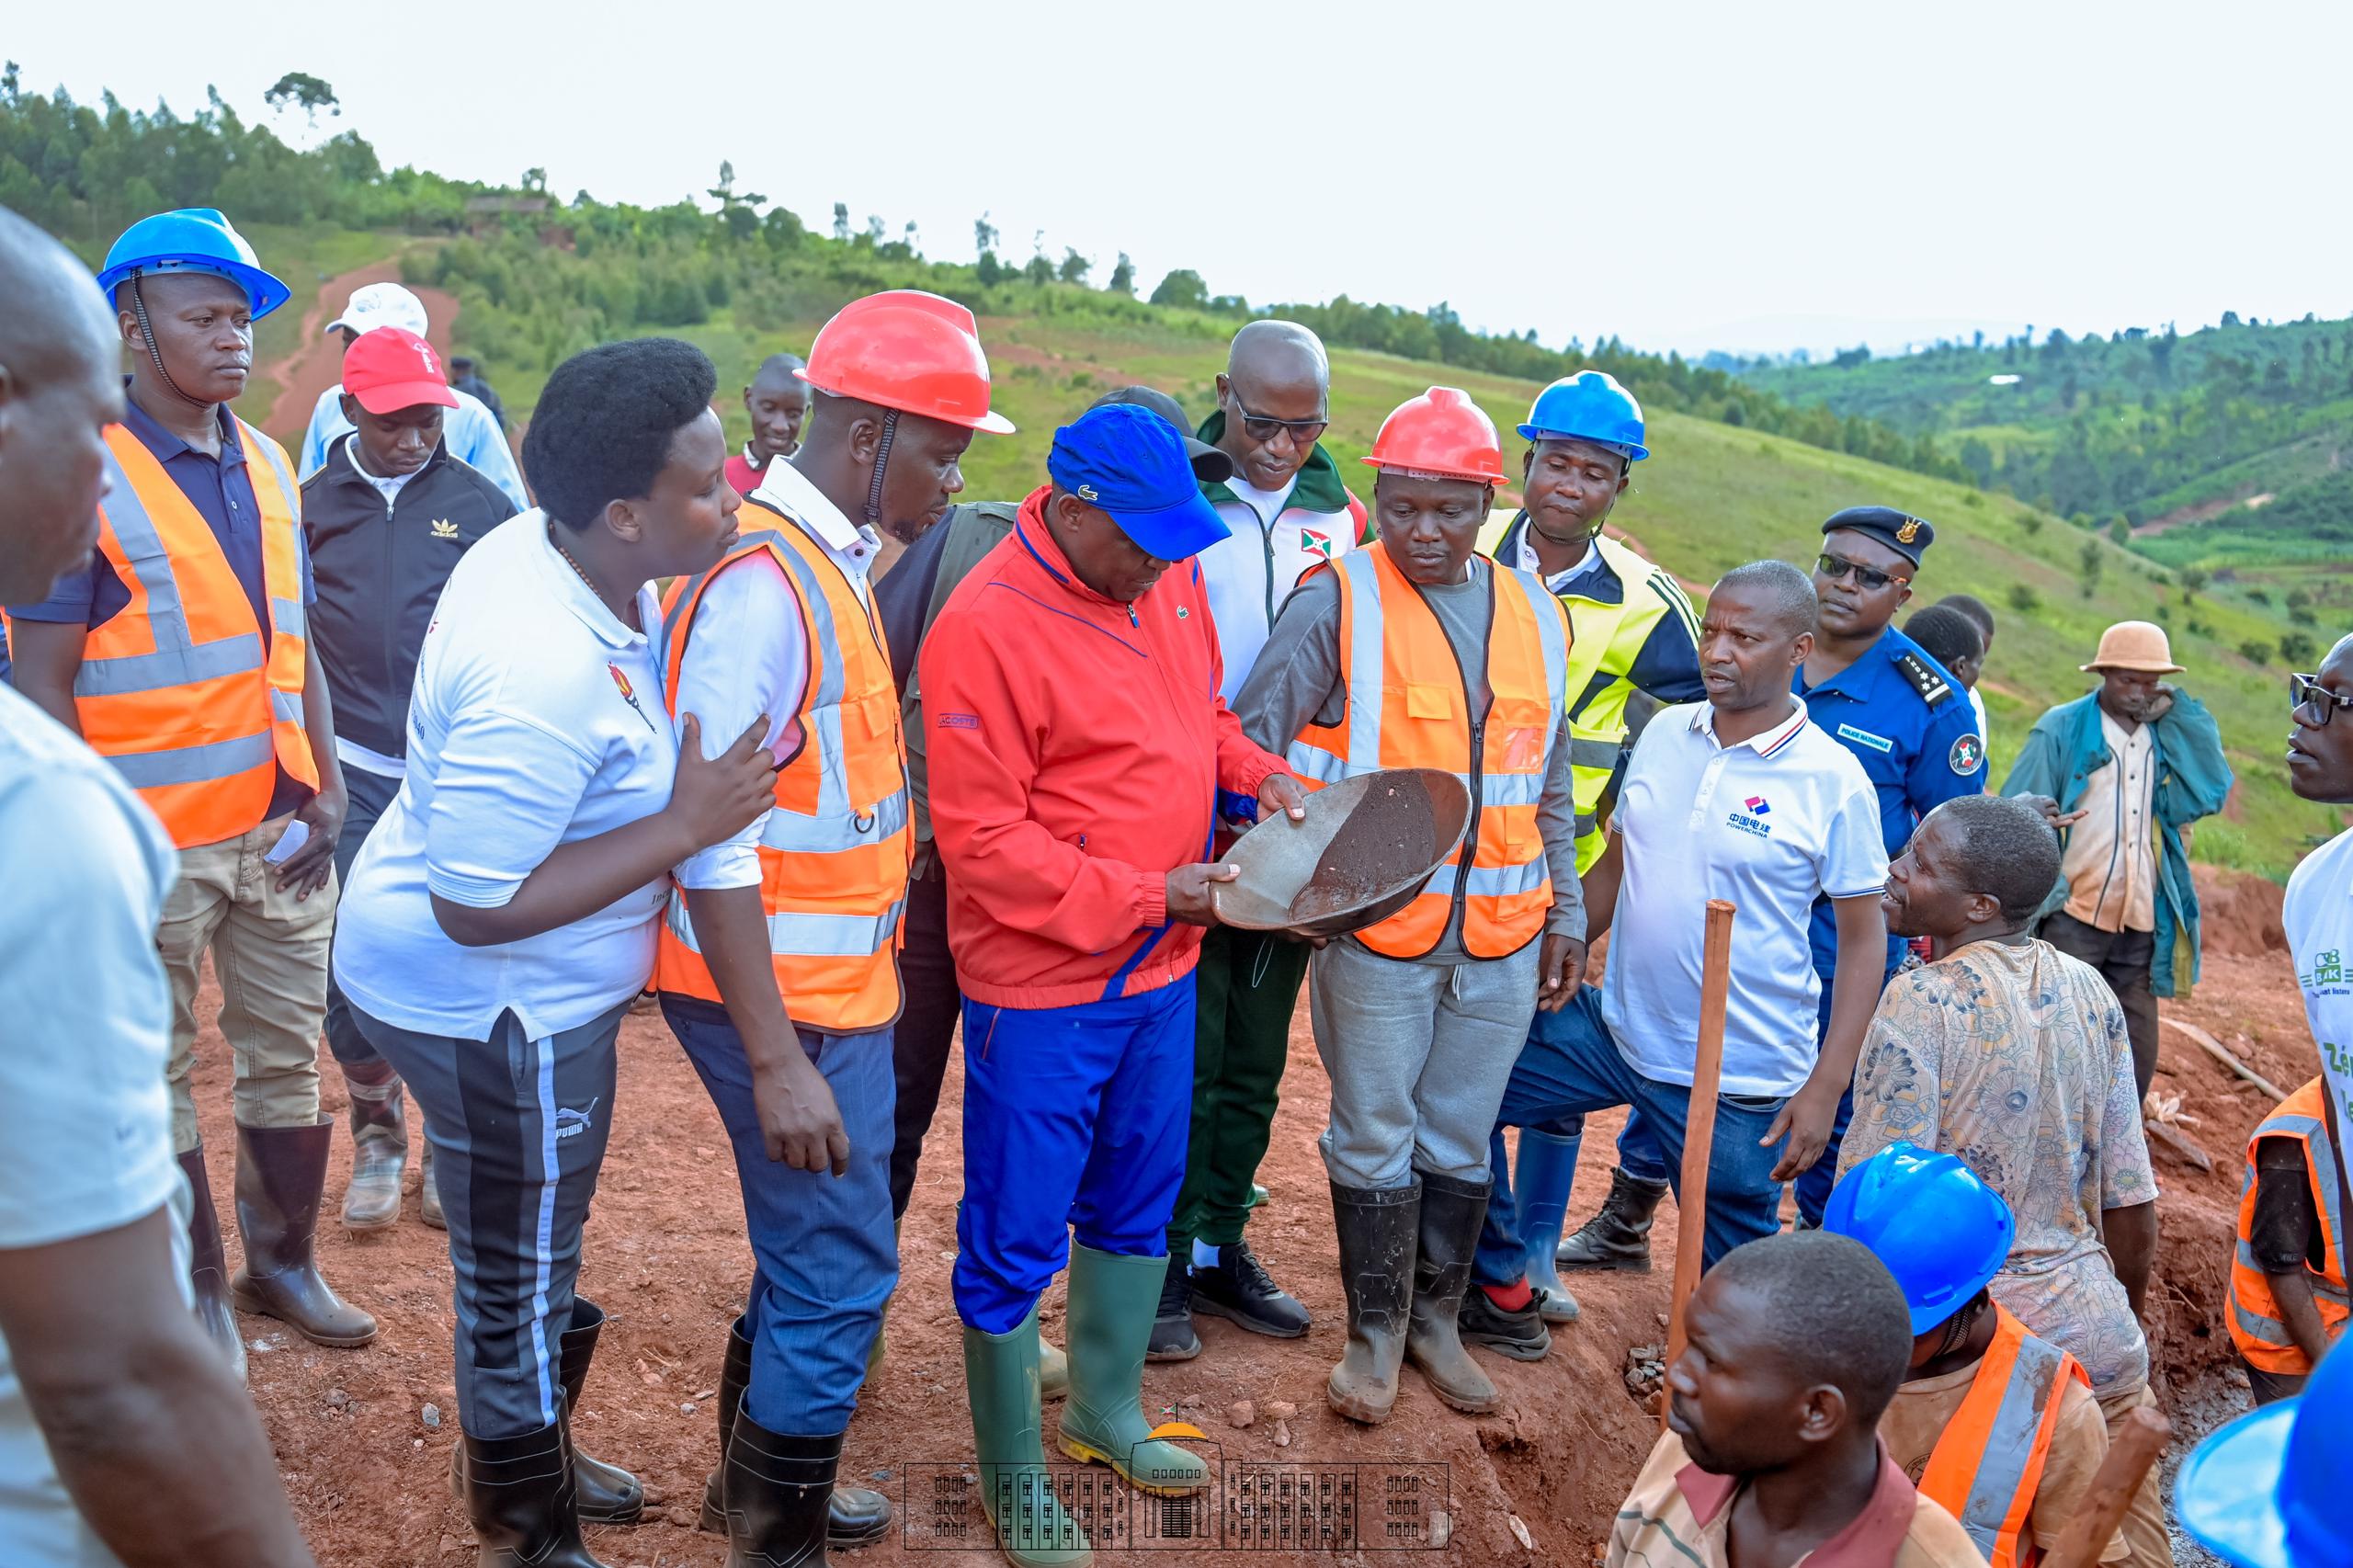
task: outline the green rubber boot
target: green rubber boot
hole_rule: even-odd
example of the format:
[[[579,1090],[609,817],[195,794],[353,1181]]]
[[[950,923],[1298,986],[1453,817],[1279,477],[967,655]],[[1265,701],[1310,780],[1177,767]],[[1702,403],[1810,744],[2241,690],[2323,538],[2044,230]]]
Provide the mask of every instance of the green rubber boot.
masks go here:
[[[982,1503],[1004,1555],[1017,1568],[1088,1568],[1094,1556],[1082,1528],[1062,1508],[1043,1457],[1038,1372],[1038,1324],[1035,1307],[1021,1324],[1001,1336],[967,1326],[963,1334],[968,1393],[980,1471]]]
[[[1211,1480],[1207,1461],[1171,1442],[1154,1437],[1140,1405],[1142,1371],[1168,1266],[1165,1257],[1119,1256],[1074,1244],[1071,1253],[1066,1329],[1071,1387],[1061,1420],[1057,1445],[1069,1456],[1083,1462],[1103,1462],[1141,1491],[1162,1495],[1183,1495],[1203,1489]]]

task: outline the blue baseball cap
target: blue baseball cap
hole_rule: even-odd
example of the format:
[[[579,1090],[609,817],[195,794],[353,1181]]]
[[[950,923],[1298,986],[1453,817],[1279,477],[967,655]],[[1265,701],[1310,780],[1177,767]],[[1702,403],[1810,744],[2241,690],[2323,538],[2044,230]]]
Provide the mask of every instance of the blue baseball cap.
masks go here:
[[[1133,403],[1109,403],[1090,408],[1074,422],[1057,430],[1048,458],[1048,471],[1056,486],[1108,514],[1133,543],[1157,560],[1182,561],[1230,536],[1230,529],[1202,494],[1181,432],[1151,409]]]

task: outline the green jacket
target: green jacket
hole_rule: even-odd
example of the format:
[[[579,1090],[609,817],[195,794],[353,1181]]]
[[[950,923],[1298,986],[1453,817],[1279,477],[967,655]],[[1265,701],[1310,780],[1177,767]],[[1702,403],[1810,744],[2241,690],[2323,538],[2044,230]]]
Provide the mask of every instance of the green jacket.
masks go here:
[[[2171,710],[2153,724],[2156,778],[2153,792],[2159,875],[2155,897],[2156,951],[2152,966],[2152,989],[2157,996],[2185,995],[2199,975],[2200,946],[2200,906],[2181,829],[2222,809],[2234,781],[2213,717],[2195,698],[2168,687],[2175,698]],[[2092,773],[2115,762],[2102,732],[2096,692],[2047,711],[2036,723],[2000,792],[2006,796],[2040,795],[2055,799],[2063,814],[2076,808]],[[2044,919],[2066,904],[2070,891],[2063,875],[2039,914]]]

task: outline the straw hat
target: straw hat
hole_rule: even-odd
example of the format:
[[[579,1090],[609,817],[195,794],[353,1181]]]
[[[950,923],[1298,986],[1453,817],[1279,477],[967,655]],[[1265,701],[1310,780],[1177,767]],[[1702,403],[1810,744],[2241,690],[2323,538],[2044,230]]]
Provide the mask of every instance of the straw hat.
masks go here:
[[[2114,624],[2102,634],[2094,660],[2079,667],[2086,673],[2110,669],[2158,674],[2183,673],[2185,667],[2172,662],[2165,631],[2152,622],[2132,620]]]

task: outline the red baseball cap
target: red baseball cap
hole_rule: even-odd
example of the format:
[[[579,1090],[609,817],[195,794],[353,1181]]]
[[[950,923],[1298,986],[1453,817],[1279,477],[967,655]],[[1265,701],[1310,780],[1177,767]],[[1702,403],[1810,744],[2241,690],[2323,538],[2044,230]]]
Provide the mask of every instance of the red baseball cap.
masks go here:
[[[459,400],[447,383],[440,358],[426,340],[407,329],[386,326],[368,331],[356,339],[346,353],[342,365],[343,387],[369,413],[384,416],[423,403],[455,408]]]

